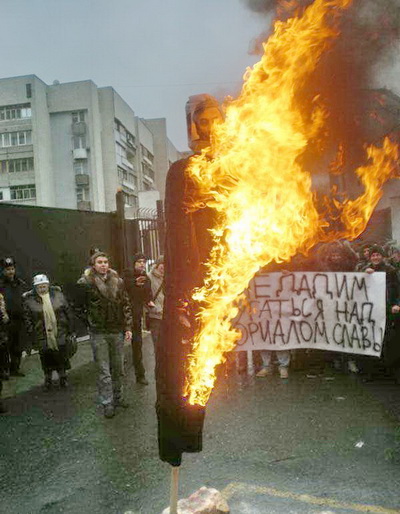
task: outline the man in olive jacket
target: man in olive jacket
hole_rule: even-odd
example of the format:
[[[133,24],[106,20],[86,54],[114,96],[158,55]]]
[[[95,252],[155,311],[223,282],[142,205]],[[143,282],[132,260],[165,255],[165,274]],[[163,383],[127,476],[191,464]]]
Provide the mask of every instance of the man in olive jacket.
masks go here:
[[[110,268],[108,256],[102,252],[97,252],[92,255],[90,263],[91,267],[86,270],[78,282],[84,293],[81,300],[85,318],[89,327],[95,360],[98,368],[98,387],[100,399],[104,409],[105,417],[110,418],[114,416],[116,406],[128,407],[123,398],[122,378],[123,340],[123,334],[126,340],[130,340],[132,336],[132,312],[129,299],[123,281],[116,272]]]

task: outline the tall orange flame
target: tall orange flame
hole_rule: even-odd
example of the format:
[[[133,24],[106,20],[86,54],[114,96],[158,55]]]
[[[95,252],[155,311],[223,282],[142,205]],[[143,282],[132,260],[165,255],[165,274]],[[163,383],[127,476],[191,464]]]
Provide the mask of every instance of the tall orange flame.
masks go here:
[[[240,335],[230,324],[237,313],[237,301],[259,268],[274,260],[278,262],[290,260],[299,251],[305,252],[318,242],[330,236],[337,237],[317,210],[311,187],[311,174],[301,167],[299,158],[310,140],[315,139],[324,128],[326,114],[318,97],[313,100],[310,117],[294,93],[309,79],[322,55],[339,35],[337,21],[342,11],[350,6],[352,0],[316,0],[303,13],[284,22],[276,22],[273,33],[264,46],[264,54],[260,62],[246,72],[244,85],[240,96],[227,106],[225,122],[214,127],[211,153],[215,157],[210,161],[205,152],[194,159],[189,173],[197,181],[201,194],[198,205],[192,205],[193,210],[200,207],[203,200],[219,214],[218,226],[212,230],[214,245],[207,267],[207,274],[204,285],[193,293],[193,298],[200,306],[198,317],[199,328],[194,338],[193,351],[188,364],[188,376],[184,393],[190,404],[206,405],[215,381],[215,367],[224,360],[224,354],[233,349]],[[393,162],[398,156],[398,148],[387,139],[381,148],[371,147],[367,150],[369,163],[357,171],[365,187],[365,193],[356,200],[336,204],[346,229],[340,236],[353,238],[361,233],[378,201],[383,183],[394,174]]]

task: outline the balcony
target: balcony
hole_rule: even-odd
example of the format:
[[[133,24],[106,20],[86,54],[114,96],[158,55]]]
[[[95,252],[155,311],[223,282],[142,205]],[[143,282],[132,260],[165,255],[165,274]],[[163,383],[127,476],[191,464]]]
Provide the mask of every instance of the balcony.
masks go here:
[[[122,185],[123,187],[128,189],[130,191],[128,192],[135,191],[135,187],[134,183],[130,182],[127,180],[123,179],[122,181]]]
[[[145,162],[151,166],[153,165],[153,160],[149,159],[150,158],[145,155],[142,155],[142,157]]]
[[[86,133],[86,123],[83,121],[79,121],[81,122],[76,122],[72,124],[72,132],[74,136],[84,136]]]
[[[151,184],[151,186],[154,182],[153,178],[146,174],[143,174],[143,180],[149,184]]]
[[[77,148],[73,150],[73,158],[76,159],[87,159],[88,154],[87,153],[87,149],[85,148]]]
[[[122,165],[126,166],[127,167],[132,170],[134,169],[134,167],[130,161],[124,157],[122,157],[121,160]]]
[[[126,141],[128,146],[136,150],[136,143],[135,138],[129,135],[127,135]]]
[[[76,174],[75,177],[76,184],[77,186],[88,185],[89,183],[89,175],[87,174]]]
[[[91,210],[91,202],[89,201],[78,201],[77,204],[77,208],[78,210],[89,211]]]

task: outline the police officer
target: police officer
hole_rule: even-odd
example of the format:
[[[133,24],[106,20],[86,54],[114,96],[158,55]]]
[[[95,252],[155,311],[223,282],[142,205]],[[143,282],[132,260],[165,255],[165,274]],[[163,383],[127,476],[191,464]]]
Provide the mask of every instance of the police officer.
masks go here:
[[[22,294],[28,290],[26,283],[16,275],[16,263],[14,257],[5,257],[1,262],[2,272],[0,278],[0,292],[4,297],[6,310],[10,319],[7,328],[8,341],[7,346],[8,351],[6,356],[3,356],[4,360],[3,365],[3,375],[7,378],[8,374],[12,376],[24,376],[20,369],[23,346],[22,340],[24,327],[23,318]]]

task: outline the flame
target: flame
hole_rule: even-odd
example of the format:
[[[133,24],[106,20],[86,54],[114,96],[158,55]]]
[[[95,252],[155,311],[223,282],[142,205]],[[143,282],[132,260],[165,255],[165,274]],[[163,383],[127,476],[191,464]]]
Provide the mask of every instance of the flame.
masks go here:
[[[335,157],[333,161],[330,164],[329,169],[330,167],[330,172],[335,175],[339,175],[343,172],[343,168],[345,160],[344,157],[344,147],[343,143],[340,143]]]
[[[304,12],[284,21],[275,22],[273,34],[264,45],[264,55],[254,67],[246,71],[243,89],[238,98],[227,105],[225,122],[214,126],[212,145],[208,150],[214,157],[211,161],[206,151],[193,159],[189,172],[198,185],[200,192],[198,200],[189,207],[194,210],[207,204],[218,213],[218,224],[212,231],[214,246],[206,266],[207,271],[204,286],[194,291],[193,298],[199,305],[198,326],[189,360],[184,394],[191,404],[206,405],[214,384],[216,366],[225,360],[224,355],[234,347],[241,334],[230,325],[238,311],[238,300],[257,271],[273,260],[280,262],[289,260],[300,251],[305,252],[319,241],[341,237],[354,238],[362,232],[380,197],[382,184],[394,174],[393,162],[398,156],[397,146],[386,139],[381,147],[371,147],[367,149],[368,164],[356,171],[365,187],[365,193],[354,201],[335,202],[335,207],[342,213],[341,220],[345,227],[341,234],[334,232],[317,208],[311,188],[311,174],[301,166],[299,158],[311,140],[316,140],[325,129],[328,115],[319,96],[312,100],[312,105],[305,106],[296,96],[297,89],[309,80],[321,57],[339,35],[337,22],[341,13],[351,5],[352,0],[316,0]]]

